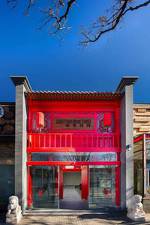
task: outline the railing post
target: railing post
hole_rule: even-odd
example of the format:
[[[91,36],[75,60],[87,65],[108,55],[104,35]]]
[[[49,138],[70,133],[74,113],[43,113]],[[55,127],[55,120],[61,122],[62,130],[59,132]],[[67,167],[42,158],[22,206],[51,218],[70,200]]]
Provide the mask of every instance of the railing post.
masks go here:
[[[71,149],[72,147],[72,134],[70,134],[71,144],[70,142]]]
[[[50,134],[48,140],[48,147],[52,147],[51,141],[52,139],[52,134]]]

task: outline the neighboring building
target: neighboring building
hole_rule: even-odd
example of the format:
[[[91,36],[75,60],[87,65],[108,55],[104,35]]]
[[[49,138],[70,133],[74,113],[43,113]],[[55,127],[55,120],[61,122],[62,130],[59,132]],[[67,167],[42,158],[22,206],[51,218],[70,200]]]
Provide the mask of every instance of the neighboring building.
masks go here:
[[[133,126],[134,130],[133,133],[134,137],[138,135],[140,135],[146,133],[150,133],[150,104],[134,104],[133,109],[133,118],[134,122]]]
[[[14,194],[14,176],[15,168],[14,170],[15,158],[15,103],[8,103],[0,102],[0,210],[4,210],[6,207],[8,203],[8,199],[10,195]]]
[[[134,181],[135,193],[141,194],[143,197],[143,202],[145,211],[150,212],[150,104],[134,104],[133,109],[134,118],[133,116],[134,122],[133,126],[134,128]]]
[[[16,102],[15,107],[16,111],[15,134],[15,193],[19,198],[23,211],[28,208],[72,208],[76,209],[83,208],[96,208],[104,206],[110,206],[125,209],[127,205],[134,193],[133,174],[133,85],[138,77],[123,77],[115,93],[87,92],[75,92],[51,91],[47,92],[41,91],[33,91],[26,77],[11,77],[12,80],[16,87]]]

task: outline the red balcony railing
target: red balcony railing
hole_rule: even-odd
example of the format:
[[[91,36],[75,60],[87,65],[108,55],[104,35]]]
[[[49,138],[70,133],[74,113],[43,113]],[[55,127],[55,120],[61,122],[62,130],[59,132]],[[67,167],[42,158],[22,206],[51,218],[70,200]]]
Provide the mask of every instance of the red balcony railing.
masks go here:
[[[101,134],[73,133],[31,133],[33,134],[28,134],[28,151],[51,151],[55,150],[56,151],[60,151],[65,149],[71,151],[89,151],[98,151],[96,150],[114,151],[114,147],[117,150],[120,146],[119,139],[118,135],[114,134]]]

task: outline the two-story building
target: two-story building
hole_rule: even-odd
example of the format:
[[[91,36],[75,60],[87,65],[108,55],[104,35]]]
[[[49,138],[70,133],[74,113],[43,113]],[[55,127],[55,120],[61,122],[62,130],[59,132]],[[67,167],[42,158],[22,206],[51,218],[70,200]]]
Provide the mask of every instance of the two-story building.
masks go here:
[[[16,100],[15,109],[16,113],[15,132],[15,193],[19,198],[23,210],[30,208],[64,208],[75,209],[96,208],[108,206],[125,209],[134,192],[133,181],[133,86],[138,77],[123,77],[115,92],[104,92],[52,91],[33,91],[27,78],[23,76],[18,77],[14,76],[11,78],[16,88]]]

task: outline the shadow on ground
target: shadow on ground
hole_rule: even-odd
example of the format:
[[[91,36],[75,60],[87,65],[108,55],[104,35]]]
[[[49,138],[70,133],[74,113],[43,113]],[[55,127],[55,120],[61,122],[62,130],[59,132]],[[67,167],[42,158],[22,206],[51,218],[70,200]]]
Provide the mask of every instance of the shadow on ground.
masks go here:
[[[78,216],[80,220],[81,221],[85,220],[88,221],[90,220],[95,221],[96,219],[97,223],[99,219],[99,222],[101,222],[108,224],[114,224],[112,225],[121,224],[133,224],[131,225],[142,224],[140,225],[145,224],[150,225],[150,222],[134,222],[128,218],[126,217],[126,213],[118,213],[120,212],[111,214],[104,213],[94,215],[96,214],[86,214],[80,215]],[[99,223],[100,224],[102,223]]]
[[[79,215],[72,214],[70,215],[54,215],[48,214],[41,216],[43,215],[37,215],[33,216],[29,215],[24,216],[20,224],[21,225],[80,225],[123,225],[127,224],[132,225],[144,225],[142,224],[150,225],[150,222],[134,222],[127,218],[126,216],[126,212],[116,212],[112,211],[110,212],[100,212],[97,214],[91,213],[93,212],[86,213],[82,213]],[[0,221],[0,225],[4,225],[5,223],[5,215],[3,214],[1,214]]]

